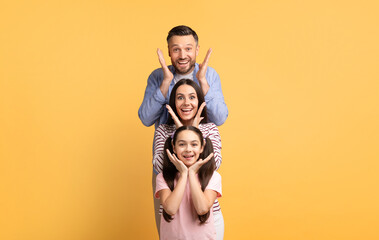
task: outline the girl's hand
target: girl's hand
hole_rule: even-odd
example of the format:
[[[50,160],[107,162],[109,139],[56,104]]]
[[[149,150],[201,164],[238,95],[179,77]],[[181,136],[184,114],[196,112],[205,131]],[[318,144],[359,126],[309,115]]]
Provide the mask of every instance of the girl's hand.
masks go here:
[[[206,105],[206,104],[204,101],[199,108],[195,117],[193,121],[193,122],[192,126],[198,128],[199,128],[199,125],[201,121],[202,121],[204,117],[201,117],[202,112],[204,108]]]
[[[213,153],[211,153],[208,157],[204,159],[205,160],[200,159],[194,164],[190,167],[188,169],[189,173],[193,173],[194,174],[198,173],[199,169],[213,157]]]
[[[184,163],[180,160],[177,158],[175,154],[171,154],[169,150],[170,149],[166,149],[167,154],[170,160],[174,165],[181,175],[183,176],[187,175],[188,171],[188,169]]]
[[[167,66],[162,52],[158,47],[157,51],[158,59],[163,70],[164,77],[163,81],[171,82],[171,81],[173,78],[174,77],[172,73]]]
[[[166,104],[166,109],[167,107],[168,111],[172,118],[176,126],[176,130],[177,129],[182,126],[183,126],[183,125],[172,109],[170,106],[171,105]]]

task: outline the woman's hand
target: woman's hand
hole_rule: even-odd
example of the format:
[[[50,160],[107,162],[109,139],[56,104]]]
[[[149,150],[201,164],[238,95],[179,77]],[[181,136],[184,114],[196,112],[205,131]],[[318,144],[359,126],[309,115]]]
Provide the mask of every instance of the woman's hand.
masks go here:
[[[183,125],[172,109],[170,106],[171,105],[166,104],[166,109],[167,107],[168,111],[172,118],[175,124],[176,128],[177,129],[182,126],[183,126]]]
[[[180,160],[177,158],[175,154],[171,154],[169,150],[170,149],[166,149],[167,154],[170,160],[174,165],[181,175],[182,176],[184,176],[188,174],[188,169],[186,165]]]
[[[201,121],[202,121],[204,117],[201,117],[202,112],[204,108],[206,105],[206,104],[204,101],[199,108],[194,118],[192,125],[194,127],[199,128],[199,125]]]
[[[202,166],[206,163],[213,157],[213,153],[211,153],[208,157],[204,159],[205,160],[200,159],[190,167],[188,169],[189,173],[192,174],[197,174],[199,170],[201,167]]]

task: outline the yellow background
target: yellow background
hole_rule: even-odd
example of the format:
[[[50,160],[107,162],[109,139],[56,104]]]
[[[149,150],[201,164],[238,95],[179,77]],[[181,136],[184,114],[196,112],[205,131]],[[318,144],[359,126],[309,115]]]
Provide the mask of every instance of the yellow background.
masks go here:
[[[220,172],[223,177],[223,197],[221,203],[225,221],[225,239],[294,240],[379,239],[379,160],[379,83],[379,1],[236,1],[0,1],[0,240],[80,240],[157,239],[154,222],[151,183],[151,158],[153,127],[147,128],[139,120],[137,112],[142,101],[148,75],[159,66],[155,48],[162,48],[169,62],[165,39],[168,31],[175,25],[186,24],[196,30],[200,38],[200,63],[209,47],[214,48],[209,64],[220,74],[229,117],[221,128],[223,162]]]

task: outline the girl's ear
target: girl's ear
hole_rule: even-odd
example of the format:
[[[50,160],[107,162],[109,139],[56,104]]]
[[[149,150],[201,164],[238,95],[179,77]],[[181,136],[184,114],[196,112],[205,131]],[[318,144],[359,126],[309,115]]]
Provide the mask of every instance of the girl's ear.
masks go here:
[[[175,144],[174,146],[173,140],[171,140],[171,144],[173,149],[173,152],[176,153]]]
[[[204,150],[206,144],[206,140],[204,138],[203,142],[203,146],[201,148],[200,152],[201,154]]]

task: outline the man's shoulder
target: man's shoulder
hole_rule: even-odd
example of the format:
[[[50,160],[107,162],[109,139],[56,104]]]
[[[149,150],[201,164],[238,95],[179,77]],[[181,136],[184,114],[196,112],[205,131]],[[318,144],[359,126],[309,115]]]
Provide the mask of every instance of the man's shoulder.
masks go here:
[[[155,76],[162,75],[163,77],[163,72],[162,68],[158,68],[154,70],[153,70],[151,74],[151,75]]]
[[[215,78],[219,76],[216,70],[213,68],[209,66],[208,65],[206,74],[211,77],[214,77]]]
[[[163,70],[162,68],[158,68],[154,70],[153,70],[151,74],[151,75],[158,76],[162,76],[163,78]],[[174,66],[170,65],[167,67],[172,71],[173,71],[173,67]]]

